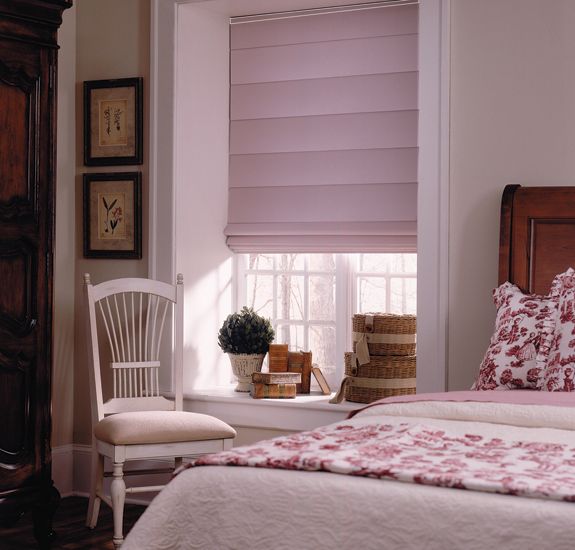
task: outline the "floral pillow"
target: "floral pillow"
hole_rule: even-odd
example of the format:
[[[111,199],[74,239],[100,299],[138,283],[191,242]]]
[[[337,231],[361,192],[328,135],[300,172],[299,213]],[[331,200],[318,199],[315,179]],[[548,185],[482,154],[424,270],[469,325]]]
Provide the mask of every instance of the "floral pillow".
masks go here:
[[[571,268],[564,273],[556,277],[553,283],[550,295],[558,299],[558,306],[552,325],[552,330],[542,341],[540,348],[540,353],[547,348],[548,360],[542,375],[539,386],[542,391],[575,391],[575,271]]]
[[[544,351],[540,350],[541,340],[548,342],[553,328],[557,305],[554,298],[537,295],[526,295],[515,285],[507,282],[494,290],[493,297],[497,310],[495,330],[484,358],[477,378],[472,389],[478,390],[537,389],[547,358]]]
[[[549,296],[552,298],[558,298],[564,292],[575,287],[575,269],[570,267],[564,272],[555,276],[550,289]]]

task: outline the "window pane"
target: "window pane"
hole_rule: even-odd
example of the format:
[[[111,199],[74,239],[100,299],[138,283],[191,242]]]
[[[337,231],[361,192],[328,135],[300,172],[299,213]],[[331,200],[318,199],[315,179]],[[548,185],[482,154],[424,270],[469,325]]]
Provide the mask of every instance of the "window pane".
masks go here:
[[[391,278],[390,307],[391,313],[408,314],[416,314],[416,280],[413,278]]]
[[[415,254],[403,254],[404,258],[405,272],[414,274],[417,273],[417,254],[413,253]]]
[[[276,269],[283,271],[288,271],[303,270],[305,266],[305,254],[277,254],[276,257],[277,258]]]
[[[310,320],[335,320],[335,277],[327,275],[325,276],[318,276],[314,275],[309,277],[309,316]]]
[[[300,325],[291,325],[284,324],[276,326],[276,334],[275,343],[287,343],[290,351],[297,351],[305,349],[304,334],[304,327]]]
[[[309,254],[308,258],[308,267],[310,271],[317,271],[334,272],[336,267],[335,258],[335,254]]]
[[[416,273],[416,254],[390,254],[390,271],[393,273]]]
[[[249,254],[247,267],[250,270],[272,270],[274,267],[274,254]]]
[[[304,292],[304,276],[291,275],[286,273],[277,277],[278,292],[277,299],[277,318],[285,320],[303,320],[305,311]]]
[[[358,301],[358,311],[362,313],[367,312],[386,312],[386,280],[381,277],[360,277],[358,283],[359,298]]]
[[[405,253],[395,254],[388,253],[386,254],[360,254],[360,271],[365,272],[398,273],[404,273],[415,274],[417,271],[417,254],[409,254]]]
[[[324,326],[310,325],[310,349],[312,352],[312,359],[321,369],[323,374],[333,390],[335,390],[338,384],[335,378],[336,364],[336,334],[335,327],[331,326]]]
[[[391,260],[391,254],[360,254],[360,265],[359,269],[363,272],[383,272],[389,271]]]
[[[273,276],[269,275],[253,274],[248,274],[246,277],[247,286],[246,293],[246,305],[253,308],[259,314],[267,318],[273,318]]]

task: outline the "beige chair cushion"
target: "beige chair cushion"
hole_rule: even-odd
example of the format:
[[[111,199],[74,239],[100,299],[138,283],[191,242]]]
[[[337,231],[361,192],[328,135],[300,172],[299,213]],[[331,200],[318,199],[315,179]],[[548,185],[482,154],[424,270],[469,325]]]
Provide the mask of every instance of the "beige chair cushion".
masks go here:
[[[226,423],[212,416],[197,413],[177,411],[138,411],[113,414],[100,421],[94,428],[94,434],[97,439],[115,445],[123,445],[161,443],[167,443],[232,438],[236,437],[236,431]]]

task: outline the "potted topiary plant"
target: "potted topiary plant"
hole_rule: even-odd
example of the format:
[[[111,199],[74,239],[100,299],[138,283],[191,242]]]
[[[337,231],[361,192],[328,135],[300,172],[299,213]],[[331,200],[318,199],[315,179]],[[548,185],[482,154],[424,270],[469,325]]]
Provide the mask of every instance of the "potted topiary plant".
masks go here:
[[[229,315],[225,320],[218,334],[218,343],[221,349],[229,356],[233,372],[238,381],[235,391],[249,392],[252,373],[261,371],[262,363],[275,334],[270,321],[259,315],[251,308],[243,307],[241,311]]]

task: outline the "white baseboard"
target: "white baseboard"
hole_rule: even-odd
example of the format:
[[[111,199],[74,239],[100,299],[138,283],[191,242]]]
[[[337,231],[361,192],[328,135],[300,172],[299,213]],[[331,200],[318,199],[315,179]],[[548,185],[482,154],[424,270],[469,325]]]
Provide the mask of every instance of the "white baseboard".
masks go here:
[[[74,458],[73,462],[74,480],[74,495],[88,497],[90,493],[91,458],[91,446],[87,445],[74,445]]]
[[[74,445],[70,444],[52,448],[52,476],[55,486],[59,491],[61,496],[65,497],[74,495]]]
[[[55,485],[62,497],[73,496],[79,496],[88,497],[90,492],[91,460],[91,445],[75,445],[69,444],[52,448],[52,475]],[[138,476],[138,484],[145,485],[160,485],[169,481],[170,474],[151,474],[144,476]],[[130,464],[130,469],[151,469],[161,467],[166,467],[166,461],[156,460],[152,461],[135,461]],[[150,503],[156,493],[141,493],[136,496],[127,495],[126,502],[146,505]],[[110,479],[105,479],[104,490],[109,493],[109,487]],[[126,477],[126,483],[128,487],[134,484],[134,479]],[[111,470],[110,465],[106,464],[106,469]]]

